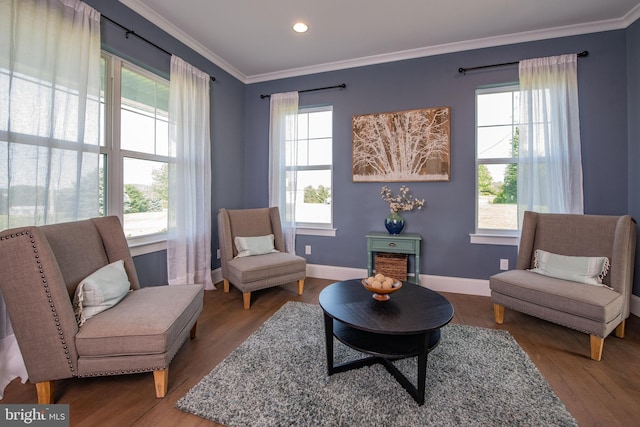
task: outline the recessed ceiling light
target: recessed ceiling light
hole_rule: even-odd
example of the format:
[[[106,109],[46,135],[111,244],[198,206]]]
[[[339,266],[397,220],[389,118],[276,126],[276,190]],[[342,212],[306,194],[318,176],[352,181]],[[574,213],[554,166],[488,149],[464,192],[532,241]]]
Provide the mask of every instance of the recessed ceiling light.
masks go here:
[[[293,25],[293,29],[294,31],[299,33],[303,33],[308,31],[308,25],[302,22],[298,22]]]

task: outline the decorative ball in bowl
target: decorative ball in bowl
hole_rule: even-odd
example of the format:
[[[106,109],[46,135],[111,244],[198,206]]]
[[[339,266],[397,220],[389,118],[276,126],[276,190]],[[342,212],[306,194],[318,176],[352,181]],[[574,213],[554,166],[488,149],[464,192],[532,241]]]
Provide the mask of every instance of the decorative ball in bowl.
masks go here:
[[[378,273],[374,276],[362,279],[362,283],[365,288],[371,292],[373,292],[373,298],[379,301],[386,301],[390,299],[390,294],[397,291],[402,287],[402,282]]]

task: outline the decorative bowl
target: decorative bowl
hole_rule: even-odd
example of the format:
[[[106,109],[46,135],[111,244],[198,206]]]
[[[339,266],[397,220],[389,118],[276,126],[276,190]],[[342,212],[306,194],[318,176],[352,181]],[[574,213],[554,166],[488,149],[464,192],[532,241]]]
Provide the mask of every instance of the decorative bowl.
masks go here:
[[[390,294],[395,292],[402,287],[402,282],[395,280],[391,288],[383,289],[379,288],[375,288],[368,285],[365,277],[362,281],[363,286],[368,290],[373,293],[373,298],[379,301],[386,301],[390,299]]]

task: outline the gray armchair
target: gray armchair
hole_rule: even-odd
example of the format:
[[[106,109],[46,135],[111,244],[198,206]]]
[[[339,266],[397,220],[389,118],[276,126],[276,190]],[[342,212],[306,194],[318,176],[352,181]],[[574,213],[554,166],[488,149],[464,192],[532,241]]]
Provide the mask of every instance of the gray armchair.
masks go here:
[[[286,252],[278,208],[266,208],[230,210],[222,208],[218,214],[218,227],[222,274],[224,283],[224,292],[228,294],[231,283],[243,293],[243,303],[244,309],[250,309],[251,291],[272,287],[298,281],[298,294],[302,296],[306,271],[306,259]],[[242,257],[238,257],[239,252],[235,242],[236,237],[255,237],[273,235],[273,244],[277,252]]]
[[[628,215],[620,216],[555,214],[525,212],[516,269],[494,275],[490,279],[491,298],[494,304],[495,323],[502,324],[504,320],[504,307],[509,308],[586,333],[590,335],[590,355],[593,360],[601,360],[604,340],[614,329],[616,337],[624,337],[625,320],[629,317],[630,298],[633,285],[633,278],[636,242],[636,222]],[[604,286],[596,286],[548,276],[529,271],[534,267],[536,249],[567,256],[592,257],[607,257],[610,262],[610,270],[603,280]]]
[[[11,229],[0,232],[0,262],[2,269],[0,276],[0,287],[18,344],[26,366],[30,382],[35,383],[39,404],[51,404],[54,400],[54,380],[67,378],[115,375],[153,371],[156,397],[164,397],[168,387],[168,365],[188,336],[195,337],[197,319],[203,307],[203,287],[199,285],[140,287],[135,267],[119,219],[114,216],[38,227],[30,226]],[[124,298],[111,307],[89,318],[80,328],[72,302],[76,288],[85,278],[103,267],[121,260],[124,265],[123,282],[129,281],[131,290],[124,289]]]

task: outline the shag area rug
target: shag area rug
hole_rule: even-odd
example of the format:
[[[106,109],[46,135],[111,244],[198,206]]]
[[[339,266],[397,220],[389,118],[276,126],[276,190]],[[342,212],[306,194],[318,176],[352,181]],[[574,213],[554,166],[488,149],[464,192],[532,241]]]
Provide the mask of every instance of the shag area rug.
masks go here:
[[[577,426],[576,422],[555,394],[527,355],[508,332],[454,324],[447,325],[442,330],[441,342],[428,356],[425,403],[420,407],[381,364],[327,376],[322,308],[306,303],[288,302],[175,404],[179,409],[227,426],[497,426]],[[393,362],[415,385],[417,368],[416,357]],[[335,340],[334,356],[336,363],[363,356]]]

